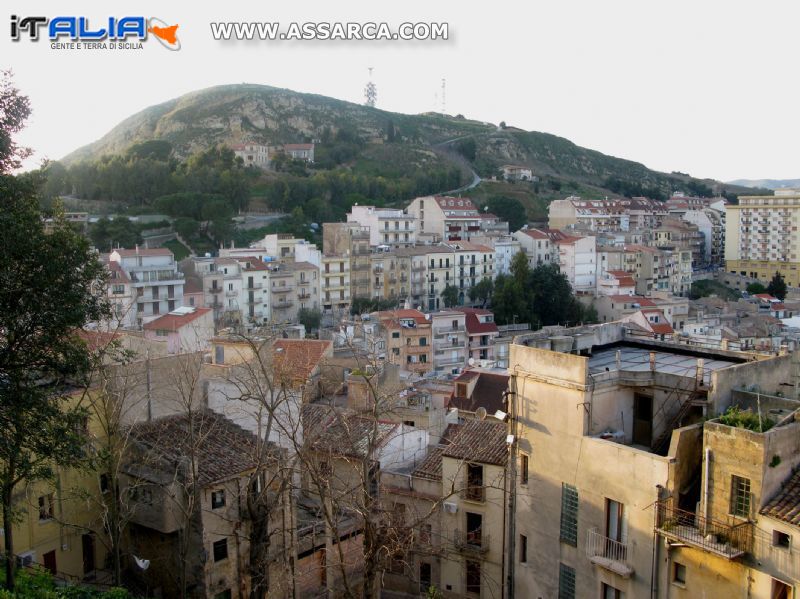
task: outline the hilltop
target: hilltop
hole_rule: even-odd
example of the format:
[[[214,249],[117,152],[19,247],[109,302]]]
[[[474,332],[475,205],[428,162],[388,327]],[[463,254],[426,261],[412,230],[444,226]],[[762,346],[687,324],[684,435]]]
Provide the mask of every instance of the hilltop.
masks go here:
[[[391,181],[406,180],[457,166],[463,184],[471,180],[473,171],[485,179],[497,175],[499,167],[507,163],[530,167],[542,181],[538,184],[480,186],[471,192],[477,196],[506,193],[520,199],[531,218],[541,217],[552,197],[575,192],[592,198],[607,195],[645,195],[663,199],[676,189],[697,195],[753,193],[753,189],[708,179],[698,179],[682,173],[661,173],[634,161],[617,158],[579,146],[560,136],[539,132],[436,113],[412,115],[391,112],[328,97],[255,84],[221,85],[196,91],[143,110],[120,123],[100,139],[71,153],[61,161],[68,165],[97,160],[107,156],[123,155],[132,147],[150,140],[168,141],[175,157],[181,159],[219,144],[227,145],[248,141],[265,144],[277,144],[316,141],[319,145],[317,170],[334,168]],[[342,131],[344,138],[357,141],[347,155],[324,160],[337,151],[326,152],[326,140],[334,139]]]

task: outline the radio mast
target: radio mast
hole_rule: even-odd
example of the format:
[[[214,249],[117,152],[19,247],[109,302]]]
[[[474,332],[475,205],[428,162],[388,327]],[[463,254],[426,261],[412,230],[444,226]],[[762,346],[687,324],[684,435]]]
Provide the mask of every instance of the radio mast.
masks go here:
[[[371,107],[375,107],[377,96],[377,88],[375,84],[372,80],[372,75],[373,67],[369,67],[369,80],[364,89],[365,105]]]

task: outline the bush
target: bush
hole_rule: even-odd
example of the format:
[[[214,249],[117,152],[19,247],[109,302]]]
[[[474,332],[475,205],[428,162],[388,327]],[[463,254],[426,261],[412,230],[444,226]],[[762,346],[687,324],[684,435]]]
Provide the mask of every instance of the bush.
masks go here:
[[[765,417],[761,417],[749,410],[745,411],[741,410],[738,406],[731,406],[724,414],[719,417],[719,421],[723,424],[734,427],[741,428],[757,432],[765,432],[774,426],[775,422],[769,418]]]

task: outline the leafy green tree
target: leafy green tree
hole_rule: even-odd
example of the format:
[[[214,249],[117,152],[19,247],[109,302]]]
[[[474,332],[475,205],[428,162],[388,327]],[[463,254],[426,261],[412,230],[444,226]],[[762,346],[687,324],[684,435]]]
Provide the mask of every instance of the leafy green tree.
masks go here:
[[[452,285],[447,284],[444,290],[442,291],[441,298],[446,308],[450,308],[459,305],[459,292],[458,288]]]
[[[113,247],[132,248],[143,241],[138,226],[126,217],[117,217],[112,220],[103,217],[89,227],[89,236],[96,248],[100,251],[110,251]]]
[[[74,466],[83,462],[85,438],[82,433],[84,410],[71,404],[70,395],[75,384],[85,384],[93,362],[85,344],[75,332],[88,322],[100,320],[109,313],[104,291],[105,271],[90,248],[88,240],[77,233],[62,219],[58,218],[52,232],[45,233],[34,187],[8,175],[0,175],[0,195],[3,199],[3,209],[0,213],[0,232],[4,240],[0,250],[0,327],[3,333],[0,343],[0,417],[3,433],[0,437],[0,483],[6,556],[14,556],[13,529],[17,485],[51,478],[56,467]],[[6,561],[6,586],[14,587],[13,558]]]
[[[303,325],[308,333],[314,330],[319,329],[322,317],[321,312],[317,309],[301,308],[298,312],[298,322]]]
[[[503,196],[496,196],[489,199],[483,206],[483,210],[494,214],[498,216],[509,223],[509,230],[516,231],[522,228],[527,222],[527,214],[525,208],[519,200]]]
[[[14,139],[14,135],[22,130],[31,112],[29,98],[21,93],[15,86],[9,70],[2,70],[0,74],[0,173],[7,173],[20,167],[25,159],[31,155],[31,150],[18,145]]]
[[[492,297],[494,286],[492,279],[487,277],[482,280],[469,290],[469,296],[472,301],[481,301],[485,305]]]
[[[746,290],[749,294],[762,294],[767,292],[767,288],[763,284],[759,282],[755,282],[747,285]]]
[[[197,235],[199,231],[200,223],[195,219],[184,217],[182,217],[175,220],[174,225],[175,231],[185,239],[189,239]]]
[[[767,293],[781,300],[784,300],[787,294],[787,286],[783,277],[780,272],[776,272],[773,276],[767,287]]]
[[[469,161],[473,161],[476,159],[477,151],[477,146],[474,138],[468,138],[456,142],[455,147],[456,151]]]

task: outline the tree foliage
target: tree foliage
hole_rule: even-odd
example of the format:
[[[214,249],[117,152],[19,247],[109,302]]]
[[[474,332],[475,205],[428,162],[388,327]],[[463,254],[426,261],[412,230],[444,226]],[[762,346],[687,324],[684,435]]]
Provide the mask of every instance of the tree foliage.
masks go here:
[[[505,324],[516,322],[527,322],[534,328],[558,324],[572,324],[597,320],[596,311],[591,307],[585,308],[573,294],[566,276],[560,272],[556,265],[544,264],[531,269],[524,253],[520,252],[512,259],[510,274],[499,275],[495,282],[491,305],[498,323]]]
[[[784,300],[787,294],[787,286],[783,277],[780,272],[776,272],[772,278],[766,289],[769,294],[781,300]]]
[[[447,284],[441,294],[441,298],[444,304],[445,308],[451,308],[459,305],[459,292],[458,288],[452,285]]]
[[[516,231],[522,228],[527,222],[527,214],[525,208],[519,200],[503,196],[496,196],[487,200],[482,209],[495,215],[508,222],[510,231]]]

